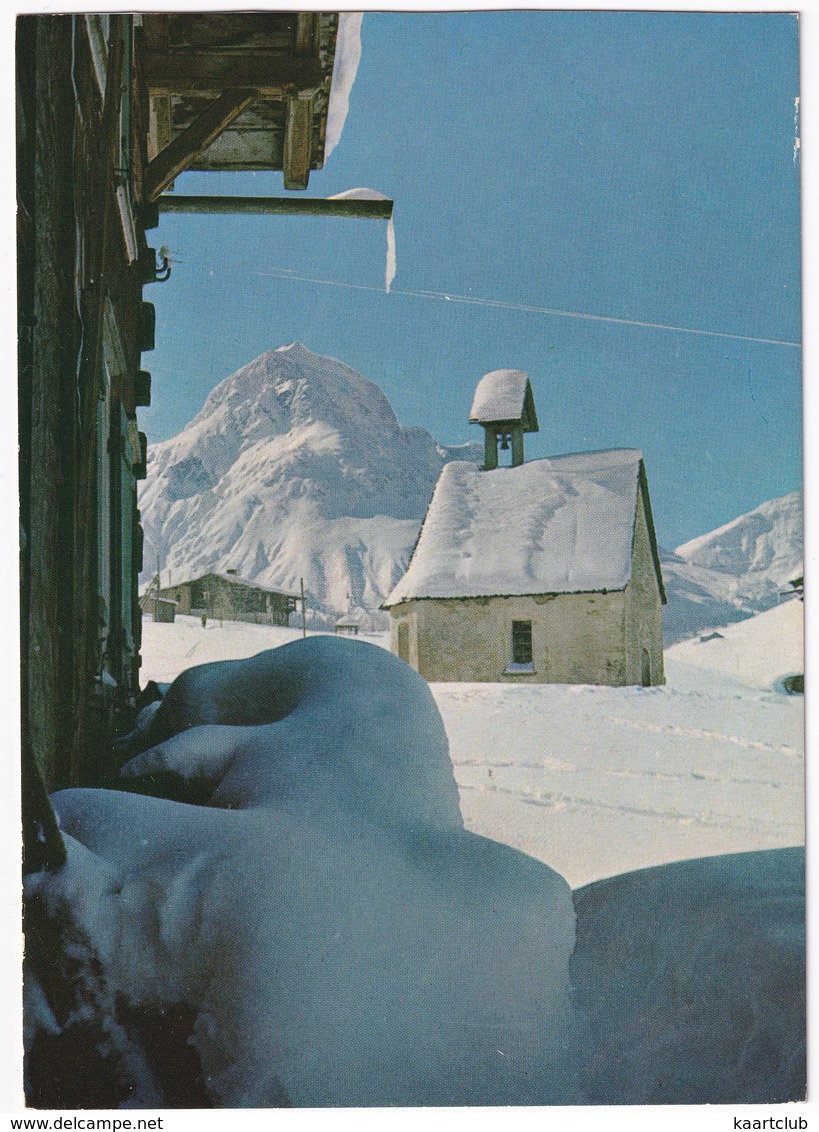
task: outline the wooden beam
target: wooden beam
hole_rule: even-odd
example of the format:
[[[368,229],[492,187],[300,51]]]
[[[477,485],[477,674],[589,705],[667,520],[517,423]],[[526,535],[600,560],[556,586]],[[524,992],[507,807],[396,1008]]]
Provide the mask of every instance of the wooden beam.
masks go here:
[[[172,183],[177,176],[191,165],[208,147],[257,97],[257,91],[246,89],[234,89],[227,91],[213,102],[179,135],[148,164],[145,180],[144,195],[146,200],[153,201]]]
[[[283,166],[284,186],[285,190],[299,190],[306,189],[308,185],[311,159],[313,104],[311,99],[307,98],[288,97],[287,102],[283,156]]]
[[[170,96],[162,91],[149,96],[148,160],[152,161],[172,140]]]
[[[312,153],[313,106],[311,98],[291,96],[287,98],[283,152],[283,165],[284,187],[288,190],[302,190],[308,187]],[[317,53],[318,45],[319,17],[317,12],[300,12],[297,16],[295,55],[302,58],[309,58]]]
[[[160,213],[264,215],[294,215],[373,219],[390,219],[393,209],[393,200],[379,200],[271,197],[200,196],[172,194],[158,197],[156,204]]]
[[[62,867],[67,858],[66,847],[41,774],[34,757],[28,737],[24,736],[22,754],[22,822],[23,844],[23,875],[39,873],[44,870],[55,871]]]
[[[260,95],[270,98],[281,98],[289,91],[309,93],[320,88],[325,78],[321,64],[314,54],[307,56],[259,51],[233,53],[181,50],[167,53],[147,51],[145,62],[146,85],[151,92],[162,90],[172,92],[214,91],[241,88],[254,88]]]
[[[309,12],[299,12],[297,16],[296,45],[296,52],[301,55],[315,54],[318,45],[319,13],[311,11]]]
[[[142,22],[145,48],[150,52],[167,52],[170,46],[169,31],[169,16],[156,13],[150,14],[145,13]]]

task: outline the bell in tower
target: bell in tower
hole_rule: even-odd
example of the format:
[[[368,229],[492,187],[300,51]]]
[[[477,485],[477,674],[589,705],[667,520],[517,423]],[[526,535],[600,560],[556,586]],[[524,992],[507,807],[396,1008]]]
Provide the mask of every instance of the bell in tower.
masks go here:
[[[539,431],[532,389],[527,375],[523,370],[501,369],[486,373],[477,385],[470,414],[470,423],[479,423],[485,430],[485,458],[483,470],[491,470],[498,467],[498,449],[512,451],[511,467],[520,466],[524,461],[523,433]]]

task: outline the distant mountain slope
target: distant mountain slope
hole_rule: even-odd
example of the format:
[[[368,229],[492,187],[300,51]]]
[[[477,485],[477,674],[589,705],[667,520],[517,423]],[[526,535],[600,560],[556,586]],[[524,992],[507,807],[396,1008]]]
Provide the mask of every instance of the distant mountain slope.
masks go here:
[[[774,596],[773,591],[803,573],[802,510],[802,493],[798,491],[762,504],[757,508],[710,533],[694,539],[676,549],[676,554],[694,565],[704,567],[738,579],[736,594],[740,599],[761,600]]]
[[[440,470],[449,459],[482,458],[482,445],[442,448],[423,428],[401,426],[381,388],[338,360],[316,355],[297,342],[263,354],[217,385],[194,420],[176,437],[150,446],[147,478],[140,500],[145,532],[144,579],[154,573],[158,556],[164,571],[179,581],[210,569],[236,569],[241,576],[294,592],[304,578],[311,610],[331,618],[354,609],[376,610],[403,572]]]
[[[753,611],[736,605],[730,600],[731,580],[713,570],[692,565],[675,552],[660,550],[660,559],[668,603],[663,610],[663,637],[666,645],[694,636],[709,628],[731,624],[752,615]]]
[[[795,492],[767,502],[716,530],[685,543],[673,552],[662,552],[661,559],[669,603],[664,612],[664,636],[667,644],[693,636],[709,628],[725,626],[777,605],[783,592],[789,592],[789,582],[803,573],[802,493]]]

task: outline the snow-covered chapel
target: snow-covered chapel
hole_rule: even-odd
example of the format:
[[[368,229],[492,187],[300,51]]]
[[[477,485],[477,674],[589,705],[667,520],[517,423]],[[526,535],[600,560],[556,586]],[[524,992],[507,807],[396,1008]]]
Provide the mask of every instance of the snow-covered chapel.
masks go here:
[[[439,478],[407,569],[383,606],[391,613],[391,649],[430,681],[565,683],[650,686],[664,683],[662,640],[662,606],[666,601],[643,459],[638,449],[616,449],[524,461],[523,433],[539,431],[530,382],[524,371],[504,369],[485,374],[477,386],[469,420],[484,427],[486,442],[484,467],[463,460],[446,464]],[[511,466],[499,467],[498,452],[511,448]]]

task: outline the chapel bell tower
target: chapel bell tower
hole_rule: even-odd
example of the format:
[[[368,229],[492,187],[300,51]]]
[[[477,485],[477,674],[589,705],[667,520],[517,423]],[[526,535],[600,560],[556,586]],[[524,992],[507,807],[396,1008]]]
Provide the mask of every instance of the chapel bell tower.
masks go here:
[[[520,466],[524,461],[524,448],[523,433],[528,432],[538,432],[539,428],[531,386],[526,372],[512,369],[499,369],[488,373],[481,378],[476,389],[470,414],[470,423],[479,423],[485,430],[485,456],[483,471],[498,468],[498,450],[507,450],[512,447],[511,467]]]

